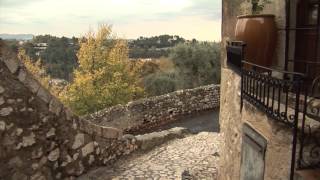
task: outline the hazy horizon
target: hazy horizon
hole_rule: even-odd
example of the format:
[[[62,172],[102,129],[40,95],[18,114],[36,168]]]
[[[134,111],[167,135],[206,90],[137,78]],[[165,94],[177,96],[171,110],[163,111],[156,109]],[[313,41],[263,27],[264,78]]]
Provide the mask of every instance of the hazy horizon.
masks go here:
[[[90,29],[96,29],[98,24],[105,23],[113,25],[113,30],[119,37],[129,39],[135,39],[141,36],[148,37],[166,34],[173,35],[178,35],[187,39],[197,39],[203,41],[220,41],[221,35],[221,0],[177,0],[173,1],[167,0],[155,0],[151,1],[145,0],[93,0],[89,1],[81,0],[66,0],[62,2],[58,2],[53,0],[30,0],[26,1],[18,0],[0,0],[0,33],[15,34],[26,34],[41,35],[48,34],[56,36],[77,37],[84,35]]]
[[[74,37],[77,38],[81,38],[81,36],[64,36],[66,35],[59,36],[46,33],[47,34],[41,34],[19,33],[0,33],[0,38],[2,38],[5,40],[30,40],[33,38],[27,38],[23,36],[26,36],[32,35],[33,37],[38,36],[43,36],[48,35],[60,38],[65,37],[70,39]],[[144,36],[143,35],[136,38],[126,38],[126,40],[135,40],[141,38],[139,37],[149,38],[164,35],[174,36],[177,34],[158,34],[160,35]],[[201,42],[218,42],[221,40],[201,40],[194,38],[195,39]],[[12,38],[4,38],[1,36],[5,36],[3,35],[14,36],[22,36],[24,37],[22,38],[16,38],[18,37]],[[179,35],[178,36],[183,38],[186,40],[192,41],[193,39],[184,38],[184,37]],[[121,38],[123,37],[118,37]]]

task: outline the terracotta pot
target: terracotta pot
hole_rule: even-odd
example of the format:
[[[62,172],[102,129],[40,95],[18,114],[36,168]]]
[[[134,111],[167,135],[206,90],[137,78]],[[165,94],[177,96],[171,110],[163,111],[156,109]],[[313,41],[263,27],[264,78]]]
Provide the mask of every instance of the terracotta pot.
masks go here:
[[[269,67],[271,66],[274,53],[277,33],[276,32],[275,15],[246,15],[244,16],[238,16],[238,20],[236,25],[235,36],[237,41],[242,41],[246,43],[245,52],[245,60],[256,64],[264,66]]]

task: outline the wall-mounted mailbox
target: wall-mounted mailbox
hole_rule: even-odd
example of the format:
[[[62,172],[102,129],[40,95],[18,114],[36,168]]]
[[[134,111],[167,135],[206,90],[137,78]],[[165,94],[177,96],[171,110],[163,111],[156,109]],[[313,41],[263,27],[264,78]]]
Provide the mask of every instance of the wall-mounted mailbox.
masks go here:
[[[228,67],[232,69],[236,72],[239,73],[241,72],[241,68],[242,64],[241,62],[244,58],[244,48],[246,44],[244,42],[240,41],[230,41],[228,42],[227,43],[227,48],[226,46],[227,52],[227,63]]]

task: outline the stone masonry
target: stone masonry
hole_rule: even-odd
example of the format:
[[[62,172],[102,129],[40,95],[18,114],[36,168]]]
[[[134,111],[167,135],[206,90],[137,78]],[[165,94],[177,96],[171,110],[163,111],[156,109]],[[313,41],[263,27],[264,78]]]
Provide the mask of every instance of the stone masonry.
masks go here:
[[[128,155],[139,147],[137,140],[134,136],[127,134],[123,134],[123,130],[116,127],[108,127],[95,124],[88,120],[76,116],[55,97],[50,94],[26,69],[0,42],[0,163],[0,180],[5,180],[9,179],[16,180],[43,180],[60,179],[71,180],[85,173],[93,167],[97,167],[112,164],[115,160],[124,155]],[[179,91],[171,94],[153,98],[150,100],[143,100],[112,108],[101,116],[105,119],[118,119],[123,123],[123,117],[130,117],[130,122],[135,126],[126,126],[129,127],[142,127],[146,124],[150,125],[172,120],[181,115],[212,108],[219,106],[219,86],[208,86],[192,90]],[[95,117],[97,117],[102,113],[97,113]],[[157,104],[157,100],[162,101]]]
[[[193,89],[182,90],[160,96],[154,97],[131,102],[125,105],[118,105],[95,113],[83,118],[101,125],[122,129],[126,132],[131,133],[139,133],[154,127],[163,125],[171,121],[175,121],[183,116],[206,110],[211,110],[219,107],[220,99],[220,85],[209,85],[207,86],[200,87]]]
[[[123,136],[121,130],[112,128],[95,125],[88,121],[82,120],[72,114],[70,110],[63,105],[34,79],[21,63],[3,47],[1,47],[0,68],[0,180],[21,180],[72,179],[82,174],[92,167],[97,166],[105,165],[112,162],[121,155],[128,154],[137,148],[135,141],[131,136]]]
[[[216,180],[219,170],[217,166],[219,159],[219,150],[223,140],[219,133],[206,132],[202,132],[196,135],[192,135],[182,139],[176,139],[168,142],[147,152],[141,153],[135,153],[126,158],[122,158],[111,167],[103,167],[93,170],[86,174],[81,176],[78,180],[86,180],[90,179],[95,180],[107,180],[111,179],[118,180],[179,180],[183,179],[198,180]],[[187,172],[189,174],[188,178],[181,176]]]

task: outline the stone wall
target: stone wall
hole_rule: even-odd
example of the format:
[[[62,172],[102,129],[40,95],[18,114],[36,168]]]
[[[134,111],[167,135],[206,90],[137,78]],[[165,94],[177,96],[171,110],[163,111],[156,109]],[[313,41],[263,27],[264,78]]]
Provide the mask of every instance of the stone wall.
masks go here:
[[[247,124],[264,137],[267,141],[267,149],[265,155],[265,164],[264,179],[268,180],[279,179],[289,179],[291,155],[291,149],[292,135],[290,129],[284,127],[280,124],[276,124],[274,120],[267,118],[265,114],[249,104],[245,102],[242,112],[240,112],[240,89],[241,77],[226,66],[226,42],[230,40],[234,40],[234,33],[237,16],[250,13],[250,1],[244,0],[223,0],[222,43],[222,70],[220,112],[220,129],[225,142],[222,146],[220,161],[219,179],[224,180],[235,180],[240,179],[241,152],[242,138],[243,134],[242,129],[244,124]],[[276,23],[278,28],[284,27],[285,21],[284,1],[278,0],[271,0],[272,3],[267,5],[263,13],[276,14]],[[278,62],[283,62],[283,57],[284,35],[282,31],[278,31],[278,39],[274,63],[275,66],[283,66]]]
[[[114,127],[122,129],[126,132],[135,133],[142,132],[156,126],[160,126],[171,121],[175,121],[180,117],[202,111],[218,108],[220,104],[220,85],[209,85],[192,89],[182,90],[160,96],[140,100],[128,103],[129,104],[114,106],[82,118],[104,126]]]
[[[80,119],[64,106],[34,79],[13,55],[8,55],[8,51],[3,47],[1,47],[0,68],[0,179],[26,180],[67,179],[73,179],[86,171],[92,167],[103,165],[113,162],[117,157],[128,154],[136,149],[135,140],[132,136],[127,135],[123,135],[121,130],[113,128],[95,125],[88,121]]]

